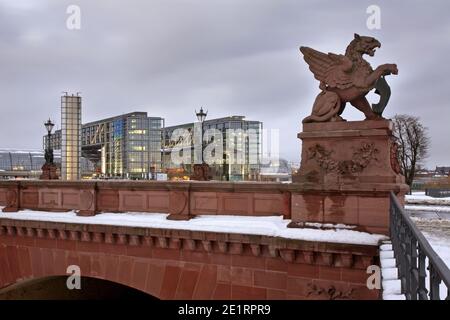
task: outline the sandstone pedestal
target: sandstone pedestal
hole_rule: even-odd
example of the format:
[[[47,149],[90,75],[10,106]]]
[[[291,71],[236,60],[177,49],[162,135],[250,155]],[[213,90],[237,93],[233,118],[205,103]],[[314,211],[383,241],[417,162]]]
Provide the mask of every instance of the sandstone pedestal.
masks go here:
[[[42,173],[40,177],[41,180],[57,180],[58,178],[57,171],[57,167],[55,164],[51,163],[52,164],[46,163],[42,166]]]
[[[392,123],[387,120],[372,121],[308,123],[303,124],[303,132],[297,135],[302,141],[302,157],[300,171],[293,179],[298,191],[292,194],[292,227],[304,222],[341,223],[355,225],[366,231],[388,234],[389,224],[389,192],[394,191],[402,202],[408,188],[401,174],[396,154],[396,146],[392,133]]]
[[[204,163],[200,164],[194,164],[193,167],[193,171],[190,177],[190,180],[203,181],[209,181],[211,177],[210,174],[210,168],[208,164]]]

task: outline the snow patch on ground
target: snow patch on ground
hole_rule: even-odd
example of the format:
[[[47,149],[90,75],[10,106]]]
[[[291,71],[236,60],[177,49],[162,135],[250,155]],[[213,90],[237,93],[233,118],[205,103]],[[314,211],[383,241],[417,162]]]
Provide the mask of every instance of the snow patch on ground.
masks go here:
[[[387,236],[376,234],[372,234],[351,230],[345,228],[328,230],[321,230],[309,228],[286,228],[291,221],[280,216],[259,217],[220,215],[200,215],[188,221],[179,221],[167,220],[167,214],[153,213],[103,213],[90,217],[77,217],[75,212],[43,212],[39,211],[23,210],[23,211],[12,213],[0,213],[0,219],[12,219],[21,220],[44,221],[66,223],[107,225],[136,227],[202,231],[208,232],[231,233],[247,234],[278,237],[298,240],[353,244],[372,245],[378,245],[382,240],[386,240]]]
[[[450,221],[442,219],[432,219],[416,217],[410,217],[421,231],[432,247],[450,269]]]
[[[419,211],[438,212],[450,212],[450,201],[448,206],[427,205],[405,205],[405,209],[409,211]]]
[[[411,195],[406,195],[405,198],[405,203],[408,204],[417,204],[436,205],[446,205],[450,206],[450,197],[440,198],[435,198],[428,196],[423,192],[415,192]]]

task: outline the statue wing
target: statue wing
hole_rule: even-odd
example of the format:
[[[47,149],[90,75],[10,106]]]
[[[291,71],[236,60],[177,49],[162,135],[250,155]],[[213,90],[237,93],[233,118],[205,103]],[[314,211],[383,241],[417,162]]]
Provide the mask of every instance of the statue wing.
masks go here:
[[[345,89],[354,85],[350,73],[352,69],[353,65],[352,61],[344,55],[339,55],[331,53],[326,54],[308,47],[301,47],[300,50],[304,56],[304,60],[309,64],[309,68],[314,75],[314,77],[322,83],[331,88]]]

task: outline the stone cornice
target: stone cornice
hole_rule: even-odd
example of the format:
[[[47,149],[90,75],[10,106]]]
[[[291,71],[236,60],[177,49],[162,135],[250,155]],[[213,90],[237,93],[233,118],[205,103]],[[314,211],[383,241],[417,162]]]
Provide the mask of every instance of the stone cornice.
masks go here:
[[[148,246],[153,248],[187,250],[229,254],[246,254],[254,256],[263,256],[282,259],[287,262],[313,264],[361,269],[373,264],[378,254],[378,246],[319,242],[308,241],[258,235],[226,233],[153,228],[66,223],[7,219],[0,219],[0,236],[25,237],[33,237],[41,239],[64,240],[134,246]]]

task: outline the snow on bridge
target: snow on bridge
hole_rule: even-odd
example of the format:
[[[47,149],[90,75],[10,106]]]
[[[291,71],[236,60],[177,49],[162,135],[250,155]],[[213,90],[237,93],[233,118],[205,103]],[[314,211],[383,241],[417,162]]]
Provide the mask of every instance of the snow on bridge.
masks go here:
[[[377,245],[383,240],[387,239],[385,235],[373,234],[352,230],[353,227],[341,224],[331,225],[310,224],[314,227],[323,226],[329,228],[325,230],[314,228],[286,228],[292,220],[277,216],[259,217],[227,215],[200,215],[188,221],[175,221],[166,219],[169,214],[155,213],[103,213],[89,217],[77,216],[74,211],[64,212],[50,212],[23,210],[18,212],[6,213],[1,213],[0,218],[6,219],[41,221],[81,224],[89,224],[168,229],[187,230],[226,233],[234,233],[270,236],[297,240],[367,245]]]

